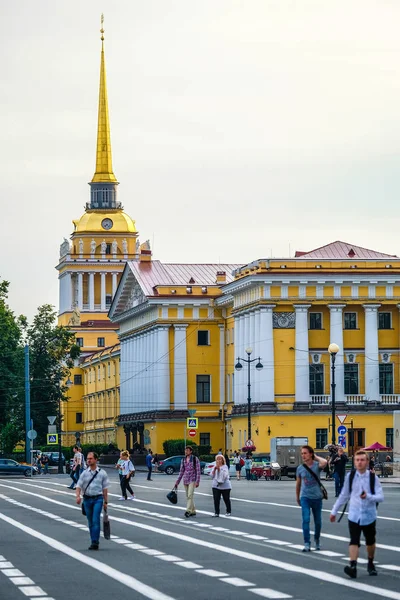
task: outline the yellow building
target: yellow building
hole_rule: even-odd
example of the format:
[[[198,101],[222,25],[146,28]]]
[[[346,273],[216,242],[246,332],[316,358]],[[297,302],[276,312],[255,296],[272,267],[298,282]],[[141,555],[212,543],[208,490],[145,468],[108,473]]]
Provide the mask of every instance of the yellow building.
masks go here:
[[[136,439],[161,453],[164,439],[182,437],[188,410],[195,410],[200,419],[199,429],[194,441],[231,449],[242,448],[249,436],[247,399],[249,376],[251,385],[251,435],[258,451],[269,452],[271,437],[305,436],[314,447],[321,449],[332,439],[329,344],[334,341],[340,349],[336,357],[336,413],[343,418],[347,432],[338,440],[356,449],[376,441],[393,446],[393,410],[400,408],[399,346],[400,332],[398,301],[400,297],[400,258],[340,242],[336,242],[308,253],[297,253],[295,258],[258,260],[241,267],[233,265],[171,265],[152,260],[150,253],[128,262],[110,311],[111,321],[120,325],[121,359],[121,390],[118,444],[129,448]],[[239,359],[254,359],[248,374],[246,362],[240,361],[245,368],[234,370]],[[340,436],[338,419],[334,425],[336,441]]]
[[[127,260],[135,258],[138,252],[138,243],[135,223],[123,210],[122,204],[117,199],[117,189],[118,183],[113,171],[104,51],[104,38],[102,29],[102,37],[97,139],[95,172],[90,184],[90,199],[82,216],[73,222],[74,228],[69,241],[65,239],[60,248],[60,258],[57,267],[59,274],[59,325],[70,326],[76,334],[77,343],[81,348],[81,361],[77,361],[76,366],[72,373],[73,384],[69,392],[69,401],[63,405],[63,444],[69,445],[75,442],[75,435],[80,436],[83,431],[86,418],[84,414],[84,381],[81,363],[86,357],[99,349],[114,345],[118,342],[116,331],[118,327],[109,321],[107,314]],[[106,418],[105,423],[104,438],[108,440],[110,436],[109,424]],[[95,421],[97,426],[99,422],[91,413],[90,422]],[[104,407],[99,410],[103,415]]]

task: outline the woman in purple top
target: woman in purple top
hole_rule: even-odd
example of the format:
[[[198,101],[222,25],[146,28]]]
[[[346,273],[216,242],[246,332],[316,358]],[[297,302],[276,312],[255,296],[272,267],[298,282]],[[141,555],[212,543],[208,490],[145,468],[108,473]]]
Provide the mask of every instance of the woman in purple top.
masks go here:
[[[174,487],[177,487],[183,478],[183,482],[185,489],[187,501],[186,511],[183,515],[187,518],[196,515],[196,510],[194,502],[194,491],[199,485],[201,472],[199,459],[192,454],[192,446],[186,446],[185,451],[185,457],[181,460],[180,473]]]

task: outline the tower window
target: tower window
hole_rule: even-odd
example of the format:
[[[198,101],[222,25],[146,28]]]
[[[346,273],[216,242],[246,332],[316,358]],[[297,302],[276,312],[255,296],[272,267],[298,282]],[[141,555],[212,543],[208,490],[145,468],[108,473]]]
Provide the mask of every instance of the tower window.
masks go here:
[[[82,375],[80,374],[75,374],[74,377],[74,385],[82,385]]]
[[[105,253],[106,255],[110,255],[111,253],[111,245],[112,244],[108,243],[106,245],[106,251]]]
[[[209,345],[209,331],[207,330],[199,330],[198,333],[198,345],[200,346]]]
[[[83,337],[77,337],[76,340],[76,345],[79,347],[83,347],[84,344]]]
[[[112,295],[106,295],[106,306],[110,306],[112,301]]]
[[[105,338],[103,337],[98,337],[97,340],[97,347],[105,347]]]

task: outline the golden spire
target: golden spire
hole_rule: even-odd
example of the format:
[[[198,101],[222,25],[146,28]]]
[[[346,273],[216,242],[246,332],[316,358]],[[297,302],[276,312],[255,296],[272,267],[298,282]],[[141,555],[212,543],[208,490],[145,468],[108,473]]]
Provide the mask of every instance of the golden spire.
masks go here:
[[[102,43],[101,56],[100,81],[98,115],[98,126],[96,156],[96,169],[91,183],[106,182],[117,182],[116,178],[113,172],[112,163],[112,159],[108,105],[106,74],[104,54],[104,29],[103,27],[104,17],[102,13],[101,18],[101,39]]]

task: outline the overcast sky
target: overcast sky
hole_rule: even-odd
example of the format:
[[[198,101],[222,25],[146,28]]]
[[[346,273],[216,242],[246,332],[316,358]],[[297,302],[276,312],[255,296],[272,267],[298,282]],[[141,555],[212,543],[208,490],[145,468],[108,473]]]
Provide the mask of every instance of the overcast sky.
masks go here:
[[[120,183],[118,196],[140,232],[140,240],[154,239],[154,257],[167,262],[246,262],[268,256],[285,256],[297,250],[309,250],[338,239],[400,256],[400,2],[396,0],[132,0],[106,1],[0,0],[1,77],[0,82],[0,148],[2,217],[0,243],[0,276],[11,281],[10,303],[15,311],[31,316],[40,303],[58,304],[57,264],[60,242],[72,233],[72,220],[82,214],[94,170],[100,54],[100,13],[105,12],[105,41],[114,171]]]

